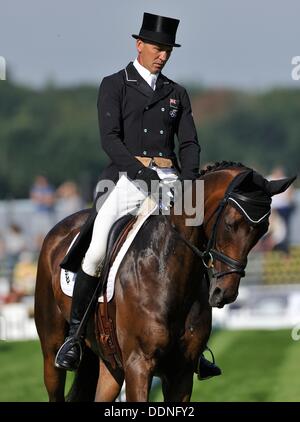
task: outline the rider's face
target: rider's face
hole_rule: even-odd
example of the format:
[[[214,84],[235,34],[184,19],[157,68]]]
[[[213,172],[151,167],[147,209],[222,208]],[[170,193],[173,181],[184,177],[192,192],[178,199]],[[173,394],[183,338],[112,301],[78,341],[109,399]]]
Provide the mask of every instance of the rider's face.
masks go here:
[[[152,73],[157,73],[161,71],[167,62],[170,56],[172,51],[172,47],[167,45],[159,44],[151,44],[143,41],[139,39],[136,43],[137,48],[138,52],[138,62]]]

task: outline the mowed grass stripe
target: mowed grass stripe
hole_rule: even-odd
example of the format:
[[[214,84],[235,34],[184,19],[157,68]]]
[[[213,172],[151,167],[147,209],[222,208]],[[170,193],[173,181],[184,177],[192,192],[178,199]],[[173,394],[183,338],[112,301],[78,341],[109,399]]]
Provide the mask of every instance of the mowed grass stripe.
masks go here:
[[[193,401],[221,401],[225,402],[236,401],[267,401],[271,400],[270,392],[272,391],[274,385],[279,382],[278,377],[278,371],[284,361],[287,357],[290,344],[287,340],[289,330],[265,331],[263,330],[259,331],[245,330],[247,331],[231,331],[221,332],[216,335],[214,339],[215,351],[218,358],[217,362],[221,367],[223,371],[223,375],[206,381],[199,382],[194,384]],[[227,345],[222,351],[218,350],[219,346],[219,342]]]
[[[0,341],[0,402],[48,402],[48,397],[44,383],[43,374],[43,360],[39,340],[31,340],[29,341]],[[73,373],[67,373],[66,392],[68,391],[72,383]]]
[[[205,402],[212,401],[222,401],[221,399],[215,396],[215,391],[221,391],[224,387],[224,371],[227,372],[224,368],[223,361],[223,356],[226,356],[228,350],[232,350],[232,343],[237,342],[240,336],[240,331],[227,331],[217,330],[213,332],[208,345],[212,350],[214,354],[217,365],[221,367],[223,375],[216,377],[203,381],[199,381],[196,375],[194,377],[194,382],[193,393],[190,401],[198,402],[205,401]],[[209,359],[211,359],[209,353],[205,353],[205,356]]]
[[[300,374],[299,370],[300,366],[299,364],[300,352],[300,341],[293,341],[291,337],[291,331],[286,332],[286,340],[288,343],[288,348],[287,352],[282,360],[281,365],[278,369],[277,374],[278,378],[276,384],[275,382],[272,389],[270,392],[269,401],[278,401],[289,402],[293,401],[298,402],[300,401]]]
[[[38,341],[18,341],[12,342],[0,341],[0,348],[0,399],[1,403],[5,401],[9,402],[13,401],[20,402],[47,401],[47,396],[43,381],[43,372],[42,353]]]
[[[217,362],[223,370],[223,375],[206,381],[198,381],[195,376],[193,401],[299,401],[300,393],[299,361],[300,351],[300,342],[291,341],[291,330],[265,331],[248,331],[219,331],[214,333],[209,344],[214,351]],[[14,401],[18,402],[43,401],[48,400],[43,380],[43,369],[41,348],[38,341],[12,342],[0,341],[0,401]],[[152,400],[162,400],[161,394],[152,394]],[[71,377],[67,378],[70,386]]]

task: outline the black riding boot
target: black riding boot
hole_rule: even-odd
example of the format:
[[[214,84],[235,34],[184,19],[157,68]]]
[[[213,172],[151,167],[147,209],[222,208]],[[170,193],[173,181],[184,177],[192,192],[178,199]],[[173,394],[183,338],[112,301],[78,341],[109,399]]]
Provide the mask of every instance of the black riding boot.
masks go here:
[[[215,360],[213,354],[209,348],[207,348],[208,352],[209,350],[212,356],[213,362],[211,362],[205,358],[203,354],[200,355],[198,363],[197,371],[198,379],[201,380],[205,380],[215,376],[221,375],[222,373],[221,369],[215,364]]]
[[[82,356],[82,349],[84,345],[85,326],[82,327],[82,331],[79,337],[76,334],[78,328],[96,289],[99,282],[99,277],[93,277],[87,274],[80,268],[77,274],[74,288],[71,309],[69,334],[64,343],[60,348],[56,356],[55,362],[55,366],[62,369],[73,371],[77,369],[80,363]]]

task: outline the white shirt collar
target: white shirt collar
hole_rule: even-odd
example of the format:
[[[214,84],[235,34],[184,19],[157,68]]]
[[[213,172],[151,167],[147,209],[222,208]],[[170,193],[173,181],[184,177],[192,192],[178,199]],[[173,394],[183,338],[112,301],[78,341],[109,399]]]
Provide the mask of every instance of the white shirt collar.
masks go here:
[[[140,75],[149,85],[151,87],[155,90],[156,86],[156,83],[159,73],[153,74],[147,69],[140,64],[136,58],[133,63],[134,66]]]

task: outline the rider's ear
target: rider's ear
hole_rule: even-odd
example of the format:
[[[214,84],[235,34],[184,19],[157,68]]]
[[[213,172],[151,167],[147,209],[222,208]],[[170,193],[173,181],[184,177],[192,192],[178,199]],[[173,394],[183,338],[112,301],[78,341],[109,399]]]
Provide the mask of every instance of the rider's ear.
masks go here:
[[[271,196],[284,192],[292,183],[297,177],[298,176],[293,176],[293,177],[270,181],[268,182],[267,187],[268,191]]]

